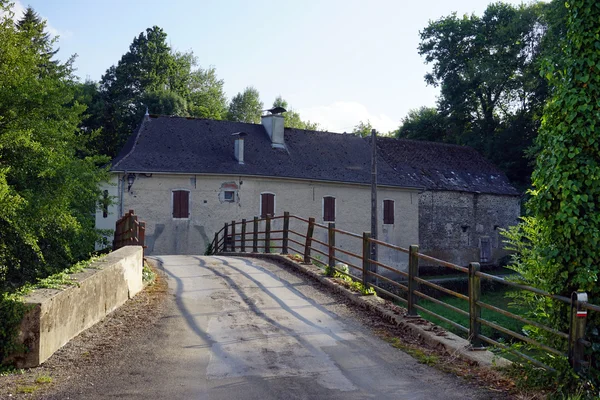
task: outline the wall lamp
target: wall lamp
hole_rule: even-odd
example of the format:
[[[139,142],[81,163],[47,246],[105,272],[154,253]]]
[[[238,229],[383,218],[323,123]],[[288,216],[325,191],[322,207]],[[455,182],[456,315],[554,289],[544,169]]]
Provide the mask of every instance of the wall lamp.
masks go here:
[[[128,192],[129,192],[136,178],[136,175],[133,173],[129,173],[127,176],[128,188]]]

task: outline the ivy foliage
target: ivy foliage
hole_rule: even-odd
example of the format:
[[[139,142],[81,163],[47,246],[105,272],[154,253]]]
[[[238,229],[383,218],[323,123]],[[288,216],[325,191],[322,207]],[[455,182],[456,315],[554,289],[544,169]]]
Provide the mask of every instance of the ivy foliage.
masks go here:
[[[515,267],[529,284],[552,293],[569,297],[573,291],[587,291],[591,303],[600,304],[600,193],[600,3],[595,0],[569,0],[566,4],[568,17],[564,53],[559,64],[548,61],[545,66],[545,74],[550,84],[552,95],[545,109],[537,142],[539,152],[532,178],[531,198],[527,205],[530,216],[507,234],[509,242],[516,251]],[[588,322],[588,337],[594,344],[590,350],[590,367],[584,373],[589,379],[587,388],[594,388],[597,395],[600,382],[600,345],[598,333],[600,315],[592,312]],[[567,308],[552,304],[545,318],[558,328],[568,327],[569,314]]]
[[[540,258],[547,268],[547,287],[550,291],[567,295],[576,290],[586,291],[597,296],[600,292],[598,281],[600,270],[600,203],[600,4],[592,0],[569,1],[567,5],[569,9],[568,32],[564,67],[560,70],[551,65],[547,65],[547,75],[555,88],[554,95],[547,105],[538,139],[540,151],[532,178],[534,187],[529,205],[530,212],[539,219],[542,225],[540,233],[545,236],[540,247]]]

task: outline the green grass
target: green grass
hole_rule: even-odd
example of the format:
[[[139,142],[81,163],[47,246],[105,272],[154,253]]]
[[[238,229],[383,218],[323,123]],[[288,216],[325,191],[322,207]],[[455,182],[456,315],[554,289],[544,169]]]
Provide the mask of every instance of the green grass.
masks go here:
[[[53,380],[52,377],[51,377],[47,375],[40,375],[42,376],[38,376],[35,381],[36,383],[41,384],[52,383]]]
[[[523,310],[520,306],[513,304],[513,300],[506,295],[511,291],[506,290],[482,293],[482,302],[511,312],[518,315],[523,315]],[[517,333],[522,333],[522,329],[524,324],[512,318],[490,310],[482,308],[482,318],[488,321]],[[429,301],[424,300],[420,300],[418,304],[425,308],[451,320],[467,328],[469,327],[469,318],[454,311]],[[424,312],[419,311],[419,314],[424,318],[462,337],[466,338],[467,334],[459,330],[447,323]],[[508,341],[512,338],[508,335],[497,331],[482,324],[481,331],[482,334],[495,340]],[[445,303],[468,312],[468,301],[451,296],[446,296],[439,299]]]

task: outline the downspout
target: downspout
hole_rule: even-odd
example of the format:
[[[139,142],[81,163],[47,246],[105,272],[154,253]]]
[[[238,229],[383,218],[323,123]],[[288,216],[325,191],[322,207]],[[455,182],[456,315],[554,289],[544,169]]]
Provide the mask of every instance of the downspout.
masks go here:
[[[122,177],[122,178],[119,179],[119,184],[120,188],[119,193],[120,197],[119,204],[119,214],[118,218],[119,218],[124,215],[124,204],[123,206],[124,194],[125,180],[127,175],[126,170],[125,172]]]

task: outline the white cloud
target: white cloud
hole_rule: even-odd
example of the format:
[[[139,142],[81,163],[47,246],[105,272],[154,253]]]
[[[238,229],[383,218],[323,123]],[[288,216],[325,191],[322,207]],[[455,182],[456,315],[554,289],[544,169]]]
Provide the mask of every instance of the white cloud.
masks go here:
[[[376,114],[371,112],[361,103],[349,101],[337,101],[329,105],[318,106],[300,109],[298,110],[303,120],[308,120],[319,123],[321,128],[333,132],[351,132],[356,125],[361,121],[365,122],[370,121],[371,125],[379,132],[386,133],[398,128],[400,121],[397,121],[384,114]]]
[[[52,38],[53,37],[60,36],[60,38],[64,39],[72,36],[72,32],[68,31],[61,31],[56,28],[49,23],[48,19],[41,15],[42,20],[46,20],[46,29]],[[16,21],[20,20],[25,12],[26,8],[21,2],[20,0],[14,0],[13,3],[12,11],[14,14],[12,18],[15,22]],[[4,16],[4,12],[0,11],[0,18]]]

